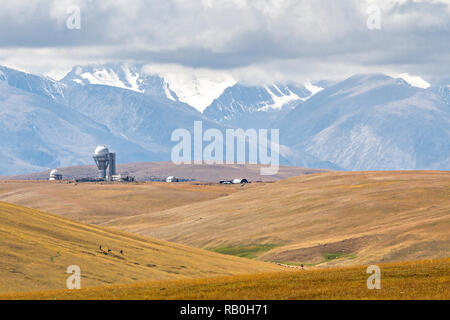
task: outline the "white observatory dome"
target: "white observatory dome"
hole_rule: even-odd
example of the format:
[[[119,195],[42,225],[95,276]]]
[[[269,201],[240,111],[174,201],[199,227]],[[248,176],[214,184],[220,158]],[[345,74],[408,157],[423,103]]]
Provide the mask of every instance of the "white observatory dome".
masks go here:
[[[53,169],[50,173],[50,175],[54,175],[58,174],[58,170],[57,169]]]
[[[108,148],[106,146],[102,145],[98,146],[95,150],[94,155],[96,156],[100,156],[107,155],[109,152]]]

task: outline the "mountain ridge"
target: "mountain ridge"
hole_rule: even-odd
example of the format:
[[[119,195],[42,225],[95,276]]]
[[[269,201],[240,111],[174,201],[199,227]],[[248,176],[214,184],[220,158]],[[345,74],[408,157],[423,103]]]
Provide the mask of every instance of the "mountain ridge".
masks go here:
[[[237,83],[229,87],[202,113],[191,106],[176,99],[175,95],[167,91],[169,84],[159,75],[140,75],[139,66],[122,63],[73,68],[61,81],[26,73],[5,67],[0,67],[1,123],[3,127],[1,153],[6,160],[0,170],[1,175],[16,174],[56,167],[91,163],[91,153],[96,144],[108,144],[114,149],[121,150],[119,162],[170,161],[170,151],[174,144],[170,138],[174,129],[183,128],[192,133],[194,121],[202,121],[204,129],[214,128],[224,132],[227,128],[262,129],[280,129],[280,164],[315,168],[343,170],[450,169],[450,151],[447,143],[450,139],[449,86],[444,84],[426,89],[411,86],[407,81],[381,74],[356,75],[339,82],[322,81],[302,86],[277,83],[265,86],[253,86]],[[52,148],[45,147],[46,140],[55,141]],[[97,75],[95,79],[87,75],[88,71]],[[66,137],[59,142],[54,139],[59,136]],[[71,113],[73,121],[68,118]]]
[[[450,149],[448,142],[450,138],[450,110],[443,100],[431,90],[413,87],[403,80],[383,75],[356,75],[321,91],[291,111],[277,122],[276,126],[281,128],[281,144],[289,146],[293,150],[299,150],[323,160],[329,161],[347,170],[368,170],[449,169]],[[295,123],[303,130],[297,131],[291,123]]]

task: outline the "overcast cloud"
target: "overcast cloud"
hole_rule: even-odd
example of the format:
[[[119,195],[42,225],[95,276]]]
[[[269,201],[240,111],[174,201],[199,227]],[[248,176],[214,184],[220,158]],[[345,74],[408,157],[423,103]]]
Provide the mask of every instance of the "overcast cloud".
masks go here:
[[[204,69],[219,73],[230,73],[238,80],[252,83],[279,80],[303,81],[350,76],[355,73],[380,72],[391,74],[407,73],[420,76],[431,83],[450,78],[450,0],[344,0],[340,1],[332,0],[174,0],[132,1],[78,0],[30,1],[15,0],[3,3],[0,13],[0,64],[57,77],[68,71],[73,65],[114,61],[133,61],[147,64],[187,70]],[[81,30],[69,30],[66,26],[67,10],[73,4],[81,8]],[[381,30],[369,30],[366,23],[370,15],[367,10],[372,4],[381,9]]]

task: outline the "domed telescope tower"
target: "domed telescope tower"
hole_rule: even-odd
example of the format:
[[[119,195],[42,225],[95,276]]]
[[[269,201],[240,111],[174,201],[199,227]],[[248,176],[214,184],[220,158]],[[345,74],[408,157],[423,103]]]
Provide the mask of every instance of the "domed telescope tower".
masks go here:
[[[54,169],[50,172],[49,180],[52,181],[57,181],[62,180],[63,177],[62,174],[59,173],[58,170]]]
[[[104,180],[111,181],[113,175],[116,175],[116,153],[110,153],[107,147],[103,145],[99,145],[95,150],[93,158],[95,161],[98,168],[98,178]],[[108,176],[106,171],[109,167]]]

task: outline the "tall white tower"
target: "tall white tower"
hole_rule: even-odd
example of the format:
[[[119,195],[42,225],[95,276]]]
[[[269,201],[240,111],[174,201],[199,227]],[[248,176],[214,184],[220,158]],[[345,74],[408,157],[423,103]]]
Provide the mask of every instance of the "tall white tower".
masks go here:
[[[107,147],[103,145],[99,145],[95,150],[93,157],[95,161],[98,168],[98,179],[105,179],[111,182],[112,176],[116,175],[116,153],[110,153]],[[106,172],[109,166],[108,176]]]
[[[95,150],[94,155],[93,157],[95,161],[98,168],[98,178],[102,179],[106,179],[106,170],[108,166],[109,162],[109,151],[107,147],[103,145],[99,145]]]

